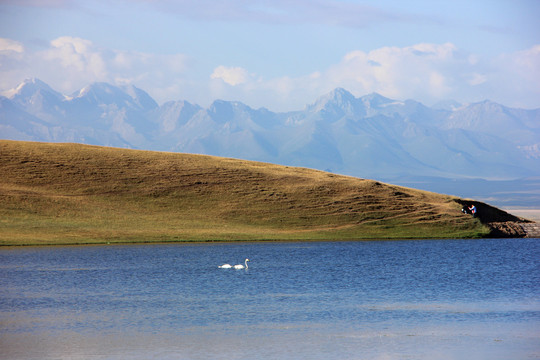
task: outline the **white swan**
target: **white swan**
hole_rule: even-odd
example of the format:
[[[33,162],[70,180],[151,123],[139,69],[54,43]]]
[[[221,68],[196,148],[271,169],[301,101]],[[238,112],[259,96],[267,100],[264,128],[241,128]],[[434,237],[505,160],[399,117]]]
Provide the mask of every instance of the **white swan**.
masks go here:
[[[229,264],[224,264],[220,266],[217,267],[220,268],[224,268],[228,269],[233,267]]]
[[[248,267],[247,262],[251,260],[248,259],[245,259],[245,266],[240,264],[234,265],[234,269],[244,269],[244,266],[247,270]]]

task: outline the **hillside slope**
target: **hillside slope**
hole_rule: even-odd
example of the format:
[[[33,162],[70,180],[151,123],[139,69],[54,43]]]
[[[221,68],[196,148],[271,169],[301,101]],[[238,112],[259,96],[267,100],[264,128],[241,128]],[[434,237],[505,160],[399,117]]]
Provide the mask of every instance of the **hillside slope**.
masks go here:
[[[105,83],[93,83],[68,96],[63,95],[38,79],[28,79],[9,92],[9,97],[0,97],[0,134],[3,139],[55,142],[72,142],[115,147],[203,154],[306,167],[393,182],[408,177],[463,179],[477,178],[490,179],[512,179],[540,177],[540,143],[540,109],[530,110],[510,108],[488,101],[444,109],[426,106],[414,100],[403,101],[387,98],[375,93],[357,97],[343,88],[337,88],[317,99],[302,110],[286,112],[273,112],[264,108],[255,109],[241,102],[216,100],[206,108],[181,100],[168,102],[160,106],[144,91],[132,86],[115,86]]]
[[[130,150],[74,144],[57,144],[8,141],[0,142],[0,244],[69,244],[130,242],[242,240],[345,239],[447,238],[485,236],[490,230],[479,221],[460,212],[460,200],[452,197],[313,170],[209,156]],[[501,212],[503,221],[508,214]]]

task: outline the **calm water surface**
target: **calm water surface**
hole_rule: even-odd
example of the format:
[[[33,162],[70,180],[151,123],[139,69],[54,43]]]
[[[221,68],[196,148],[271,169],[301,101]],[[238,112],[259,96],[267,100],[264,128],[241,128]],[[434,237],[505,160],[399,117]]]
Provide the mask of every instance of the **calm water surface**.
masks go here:
[[[540,359],[540,239],[498,239],[494,240],[463,240],[224,244],[6,248],[0,249],[0,358],[5,359]],[[245,258],[251,259],[248,270],[218,269],[218,264],[242,264]]]

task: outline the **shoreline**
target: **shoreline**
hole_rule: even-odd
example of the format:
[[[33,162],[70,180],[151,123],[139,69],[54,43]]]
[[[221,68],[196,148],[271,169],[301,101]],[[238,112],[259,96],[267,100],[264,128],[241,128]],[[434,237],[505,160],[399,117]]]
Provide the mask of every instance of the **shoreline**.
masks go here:
[[[506,211],[511,214],[529,220],[536,222],[540,222],[540,209],[534,208],[528,208],[512,207],[509,207],[505,208],[500,208],[505,211]]]
[[[143,245],[222,245],[245,244],[280,243],[286,244],[291,243],[298,243],[351,242],[389,242],[412,241],[441,241],[464,240],[493,240],[513,238],[514,239],[522,239],[525,237],[506,237],[486,236],[484,237],[469,237],[459,238],[455,237],[447,238],[440,237],[436,238],[376,238],[354,239],[285,239],[231,240],[192,240],[152,241],[126,241],[104,242],[82,243],[45,243],[41,244],[37,243],[9,244],[0,244],[0,249],[15,248],[44,247],[83,247],[106,246],[120,246]]]

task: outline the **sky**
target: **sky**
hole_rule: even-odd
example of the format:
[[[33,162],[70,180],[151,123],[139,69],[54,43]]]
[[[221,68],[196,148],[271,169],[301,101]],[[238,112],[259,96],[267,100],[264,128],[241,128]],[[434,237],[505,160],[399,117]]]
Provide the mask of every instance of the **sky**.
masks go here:
[[[116,85],[132,84],[146,91],[160,104],[169,101],[184,100],[207,107],[216,99],[242,102],[254,108],[265,107],[273,111],[301,110],[321,96],[341,86],[358,97],[375,92],[396,100],[416,99],[429,106],[448,99],[468,103],[489,99],[507,106],[532,109],[540,106],[540,1],[530,0],[276,0],[0,0],[0,91],[10,90],[27,78],[38,78],[60,92],[69,95],[94,82],[106,82]]]

